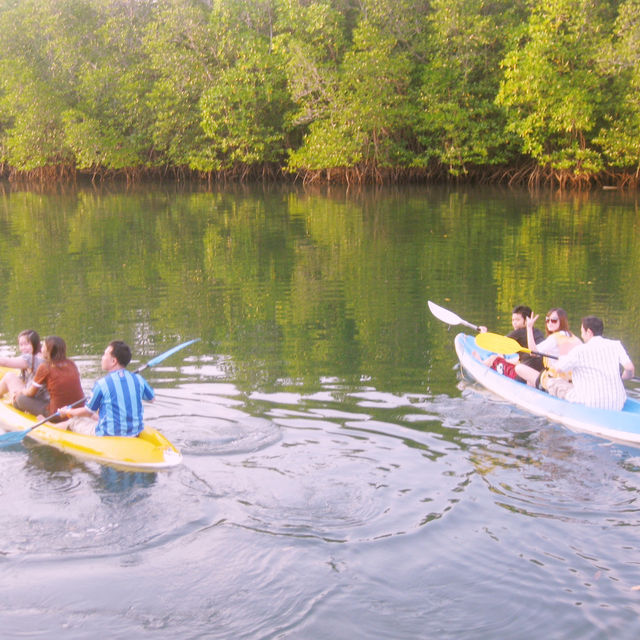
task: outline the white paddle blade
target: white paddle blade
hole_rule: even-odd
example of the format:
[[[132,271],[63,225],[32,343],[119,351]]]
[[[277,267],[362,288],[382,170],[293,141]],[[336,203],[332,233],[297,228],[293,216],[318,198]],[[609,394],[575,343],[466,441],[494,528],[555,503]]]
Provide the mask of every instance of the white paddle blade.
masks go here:
[[[456,325],[461,324],[477,331],[479,330],[478,326],[472,324],[464,320],[454,313],[449,310],[442,307],[429,300],[428,305],[431,312],[436,318],[450,325]]]

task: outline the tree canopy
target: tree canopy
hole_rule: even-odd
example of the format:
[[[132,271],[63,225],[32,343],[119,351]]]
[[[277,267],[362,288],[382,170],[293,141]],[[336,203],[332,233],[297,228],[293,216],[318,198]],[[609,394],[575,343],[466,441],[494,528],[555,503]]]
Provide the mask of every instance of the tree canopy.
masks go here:
[[[637,185],[640,171],[640,0],[340,0],[0,0],[0,152],[4,176],[53,179],[84,174],[92,176],[191,175],[207,177],[300,176],[306,180],[501,179],[583,185],[606,180]]]

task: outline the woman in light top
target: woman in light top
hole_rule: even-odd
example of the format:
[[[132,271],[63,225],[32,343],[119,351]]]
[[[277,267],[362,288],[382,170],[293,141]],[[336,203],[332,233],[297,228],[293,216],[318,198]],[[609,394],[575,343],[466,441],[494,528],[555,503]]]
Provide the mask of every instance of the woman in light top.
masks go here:
[[[534,335],[534,325],[539,315],[533,315],[526,320],[527,330],[527,343],[530,350],[558,357],[566,354],[577,345],[582,344],[581,340],[571,332],[566,312],[560,308],[552,308],[547,314],[545,318],[546,337],[543,341],[537,344]],[[530,385],[547,390],[546,380],[550,377],[556,377],[556,374],[545,357],[545,369],[541,372],[523,364],[516,365],[516,373]]]
[[[17,395],[23,391],[33,378],[38,367],[44,360],[41,354],[41,344],[39,335],[36,331],[29,329],[21,332],[18,336],[18,344],[20,355],[15,357],[0,357],[0,366],[19,370],[7,372],[0,381],[0,398],[8,393],[12,402]],[[48,400],[48,395],[42,399]]]

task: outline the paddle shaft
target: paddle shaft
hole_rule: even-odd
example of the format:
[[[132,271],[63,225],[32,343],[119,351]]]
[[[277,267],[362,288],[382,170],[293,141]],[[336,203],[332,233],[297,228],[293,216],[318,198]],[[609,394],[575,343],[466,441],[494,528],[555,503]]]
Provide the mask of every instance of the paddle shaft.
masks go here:
[[[30,431],[53,419],[54,418],[60,416],[60,412],[59,410],[54,413],[42,419],[32,426],[25,430],[25,435]],[[87,400],[84,396],[68,406],[73,407],[77,406],[83,402]]]
[[[517,352],[523,352],[527,353],[541,357],[545,357],[551,359],[557,359],[560,357],[558,356],[544,353],[528,349],[521,346],[520,347]]]
[[[7,447],[14,445],[20,444],[27,435],[34,429],[60,415],[60,411],[59,410],[37,422],[26,430],[20,431],[11,431],[0,435],[0,448]],[[69,406],[75,406],[83,402],[87,399],[84,396],[78,400]]]
[[[461,318],[460,317],[458,324],[460,324],[476,331],[480,331],[480,327],[477,325],[475,325],[466,321]]]
[[[456,314],[449,310],[436,304],[429,300],[428,303],[429,308],[433,315],[440,320],[450,325],[456,325],[461,324],[476,331],[480,331],[480,327],[469,322],[461,318]]]
[[[150,368],[158,364],[178,351],[200,340],[200,338],[196,338],[183,343],[172,348],[162,353],[155,357],[150,360],[145,364],[136,369],[134,373],[139,373],[147,368]]]

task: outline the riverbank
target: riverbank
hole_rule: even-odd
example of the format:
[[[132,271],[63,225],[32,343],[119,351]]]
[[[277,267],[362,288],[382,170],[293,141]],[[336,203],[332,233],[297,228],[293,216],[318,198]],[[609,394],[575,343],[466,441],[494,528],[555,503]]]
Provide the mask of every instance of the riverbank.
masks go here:
[[[19,171],[10,167],[2,167],[0,177],[14,184],[34,185],[119,183],[138,184],[161,181],[212,184],[267,182],[284,184],[299,183],[306,185],[400,185],[404,184],[433,185],[488,185],[569,190],[607,189],[636,190],[640,183],[640,169],[635,171],[609,170],[593,174],[577,174],[572,171],[563,171],[536,166],[533,162],[514,166],[496,167],[473,167],[461,174],[451,175],[444,166],[435,166],[429,169],[374,167],[345,167],[293,172],[274,164],[235,167],[231,169],[204,172],[181,167],[134,167],[118,170],[98,168],[90,172],[63,165],[49,166],[26,171]]]

